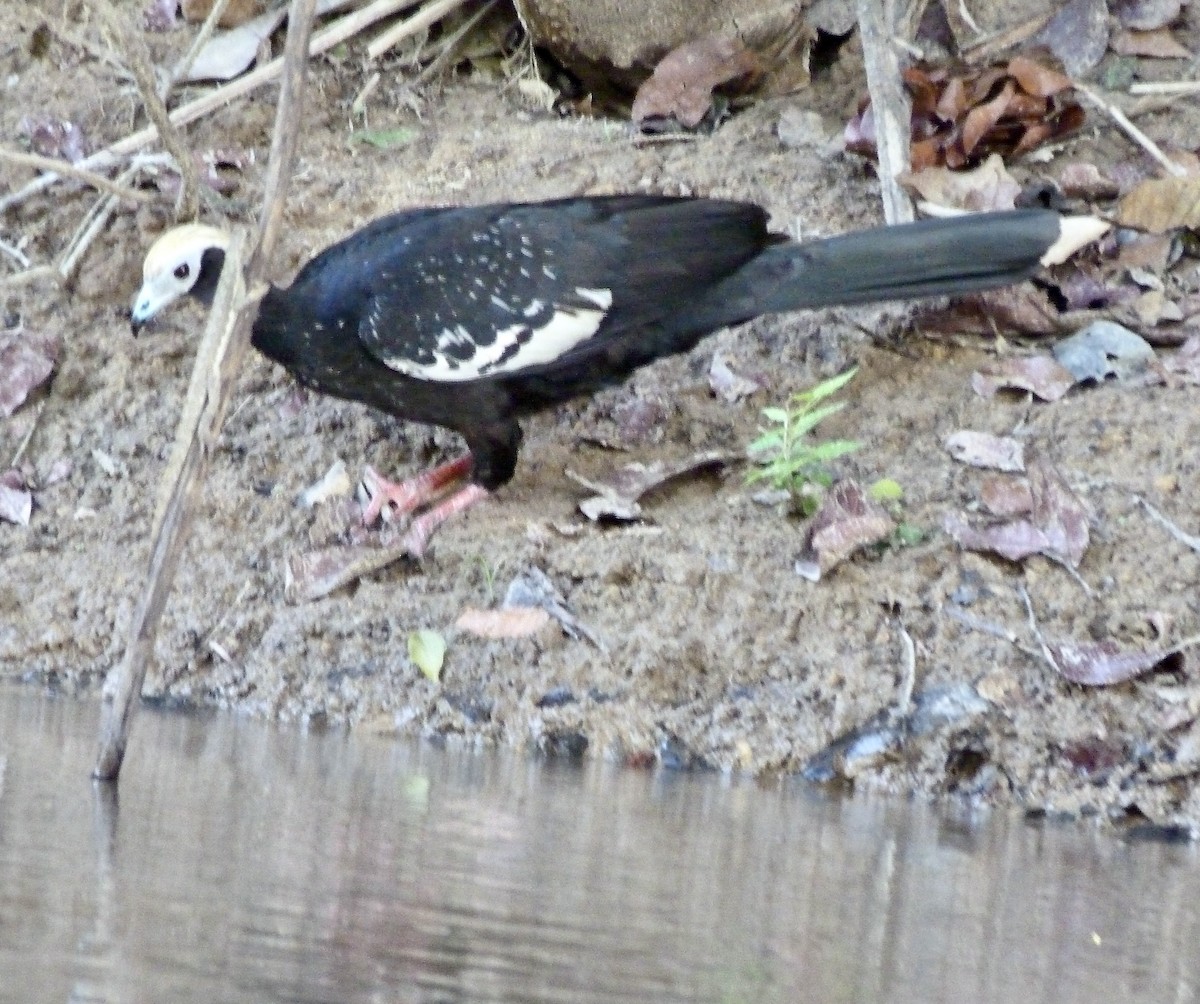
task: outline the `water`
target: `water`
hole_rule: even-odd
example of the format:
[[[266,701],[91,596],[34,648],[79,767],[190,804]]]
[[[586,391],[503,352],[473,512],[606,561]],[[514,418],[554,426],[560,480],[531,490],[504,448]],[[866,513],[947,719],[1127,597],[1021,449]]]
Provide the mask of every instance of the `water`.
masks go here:
[[[954,819],[919,805],[824,796],[799,783],[765,787],[711,776],[624,771],[597,763],[574,769],[492,752],[447,751],[382,737],[305,733],[227,717],[141,713],[117,797],[88,780],[99,709],[89,704],[0,690],[0,1002],[472,1002],[476,1001],[785,1002],[1195,1001],[1200,995],[1200,862],[1192,846],[1126,842],[1083,826],[1033,826],[1007,814]]]

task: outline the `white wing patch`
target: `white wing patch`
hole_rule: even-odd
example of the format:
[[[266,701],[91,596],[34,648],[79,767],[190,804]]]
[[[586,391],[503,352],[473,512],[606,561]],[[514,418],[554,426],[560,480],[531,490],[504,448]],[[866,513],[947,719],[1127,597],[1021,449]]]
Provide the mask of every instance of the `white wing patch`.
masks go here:
[[[427,354],[430,358],[419,360],[406,356],[388,355],[380,357],[388,367],[407,376],[423,380],[446,382],[462,382],[490,376],[511,373],[552,362],[590,337],[598,330],[613,300],[611,290],[577,287],[574,291],[578,299],[594,306],[551,304],[534,301],[522,310],[506,309],[530,319],[495,330],[493,341],[484,345],[462,324],[448,327],[439,334]],[[533,327],[533,319],[549,310],[551,315],[539,327]],[[467,357],[463,351],[472,344],[475,351]]]

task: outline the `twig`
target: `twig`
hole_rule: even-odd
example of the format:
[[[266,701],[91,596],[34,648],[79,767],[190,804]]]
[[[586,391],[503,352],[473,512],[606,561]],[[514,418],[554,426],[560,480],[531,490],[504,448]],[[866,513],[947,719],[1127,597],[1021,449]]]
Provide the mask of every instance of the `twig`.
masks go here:
[[[35,283],[44,279],[60,279],[58,271],[53,265],[40,265],[12,275],[0,278],[0,288],[15,288]]]
[[[38,402],[37,406],[34,411],[28,429],[22,439],[9,464],[9,468],[15,468],[23,456],[29,445],[32,439],[42,414],[45,402],[44,400]]]
[[[1017,591],[1025,607],[1027,615],[1027,622],[1030,630],[1039,645],[1042,658],[1055,673],[1061,676],[1065,675],[1055,659],[1038,625],[1031,600],[1028,593],[1023,584],[1017,585]]]
[[[1195,536],[1187,533],[1166,517],[1143,497],[1135,495],[1133,500],[1142,506],[1156,523],[1164,528],[1174,539],[1200,554],[1200,536]]]
[[[231,0],[216,0],[186,54],[175,65],[159,90],[159,97],[165,103],[174,87],[191,69],[200,51],[207,43]]]
[[[139,203],[149,203],[155,201],[157,196],[119,185],[103,175],[63,160],[20,151],[16,151],[0,148],[0,160],[48,172],[54,172],[50,176],[52,180],[58,176],[67,176],[86,183],[92,187],[123,199]],[[7,208],[8,200],[5,201],[0,210]],[[80,163],[87,163],[91,158]]]
[[[282,71],[285,57],[280,57],[174,110],[170,115],[171,122],[177,126],[188,124],[274,80]],[[415,0],[375,0],[375,2],[340,19],[313,37],[309,52],[310,56],[318,55],[330,49],[398,10],[411,6]],[[130,135],[91,155],[74,167],[80,169],[92,169],[108,167],[154,141],[158,131],[152,125]],[[0,213],[49,187],[58,179],[57,173],[42,175],[19,190],[0,199]]]
[[[902,621],[897,618],[897,624],[904,653],[904,662],[897,699],[896,708],[898,714],[902,716],[909,714],[916,679],[916,651],[915,644],[911,636],[907,631]]]
[[[31,267],[32,263],[30,260],[19,248],[4,241],[0,241],[0,252],[8,255],[19,264],[22,268],[27,269]]]
[[[300,127],[304,79],[315,0],[293,0],[284,58],[284,73],[264,190],[264,204],[257,243],[245,274],[241,267],[241,237],[235,235],[226,257],[177,433],[171,465],[160,490],[147,582],[133,623],[123,659],[107,689],[113,700],[104,707],[99,748],[92,776],[102,780],[117,780],[124,757],[132,717],[154,647],[158,626],[190,528],[196,495],[205,475],[246,352],[253,311],[244,290],[257,287],[278,236],[287,184],[291,174]]]
[[[1022,43],[1031,38],[1047,26],[1057,12],[1057,7],[1052,7],[1048,11],[1012,28],[999,31],[979,41],[962,52],[963,61],[973,64],[989,59],[997,53]]]
[[[69,281],[90,245],[107,224],[116,208],[118,200],[113,195],[102,199],[89,225],[81,231],[74,243],[69,246],[57,268],[64,281]]]
[[[1016,633],[1000,624],[974,617],[955,606],[942,607],[943,612],[970,630],[986,634],[1008,642],[1017,650],[1030,657],[1036,659],[1041,657],[1039,652],[1021,643]]]
[[[158,89],[151,58],[142,33],[131,26],[124,14],[113,5],[112,0],[89,0],[90,4],[104,20],[123,48],[124,54],[135,79],[146,111],[154,125],[160,140],[174,159],[181,178],[181,187],[176,206],[176,220],[195,220],[199,209],[199,185],[195,164],[190,150],[172,121]]]
[[[902,84],[898,57],[893,41],[895,20],[895,0],[856,0],[868,89],[876,127],[878,168],[885,219],[890,225],[914,220],[913,204],[897,178],[910,169],[911,119],[910,100]]]
[[[423,86],[446,66],[461,41],[496,5],[499,0],[488,0],[457,29],[444,43],[440,52],[418,75],[411,84],[414,89]]]
[[[1073,82],[1075,89],[1112,118],[1118,126],[1133,142],[1139,146],[1170,174],[1175,177],[1185,177],[1187,172],[1184,168],[1167,157],[1153,140],[1138,128],[1121,109],[1082,84]]]
[[[1133,95],[1176,94],[1190,94],[1200,92],[1200,81],[1174,81],[1170,82],[1143,82],[1130,84],[1129,93]]]
[[[433,0],[411,17],[384,31],[367,46],[367,54],[370,59],[375,59],[403,40],[424,30],[465,4],[466,0]]]

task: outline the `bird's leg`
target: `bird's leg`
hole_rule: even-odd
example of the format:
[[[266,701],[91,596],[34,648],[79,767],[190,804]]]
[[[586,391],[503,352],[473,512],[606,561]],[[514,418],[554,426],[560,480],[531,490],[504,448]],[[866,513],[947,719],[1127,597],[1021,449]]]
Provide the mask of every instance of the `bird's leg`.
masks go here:
[[[465,479],[471,472],[474,461],[469,453],[462,457],[441,465],[402,482],[393,482],[384,478],[368,465],[364,472],[364,483],[371,498],[362,515],[363,526],[372,525],[388,505],[394,506],[397,514],[406,514],[431,501],[449,485]]]
[[[432,508],[412,522],[404,539],[404,543],[408,553],[417,558],[422,557],[429,540],[437,528],[448,519],[487,498],[490,493],[484,487],[474,484],[469,484]]]

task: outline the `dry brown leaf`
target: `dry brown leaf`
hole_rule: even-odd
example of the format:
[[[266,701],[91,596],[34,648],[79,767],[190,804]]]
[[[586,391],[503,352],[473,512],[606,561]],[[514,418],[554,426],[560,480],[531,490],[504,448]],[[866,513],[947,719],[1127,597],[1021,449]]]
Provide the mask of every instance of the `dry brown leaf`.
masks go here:
[[[893,520],[881,506],[869,499],[858,484],[851,480],[844,480],[836,483],[830,488],[808,527],[804,546],[795,566],[797,573],[813,582],[858,550],[884,539],[896,528]]]
[[[1031,489],[1027,479],[1000,475],[989,475],[982,480],[980,487],[980,501],[991,514],[1000,517],[1011,517],[1030,513],[1033,504]]]
[[[923,329],[958,334],[969,332],[991,335],[1001,332],[1036,337],[1058,334],[1063,329],[1060,313],[1045,291],[1032,284],[1027,284],[959,296],[949,307],[919,313],[919,324]]]
[[[1079,643],[1072,641],[1046,641],[1046,647],[1063,678],[1079,684],[1093,686],[1104,686],[1124,682],[1149,672],[1169,658],[1178,657],[1176,652],[1154,649],[1142,651],[1123,650],[1112,641],[1093,643]]]
[[[230,0],[218,22],[219,27],[228,29],[237,27],[263,12],[267,5],[265,0]],[[214,0],[181,0],[180,5],[184,18],[191,22],[201,22],[205,20],[214,6]]]
[[[643,495],[677,478],[692,475],[723,466],[732,459],[734,455],[721,451],[705,451],[677,464],[669,466],[662,462],[646,465],[635,462],[624,466],[595,481],[583,477],[570,470],[566,471],[567,476],[598,494],[579,503],[580,511],[591,520],[607,518],[630,522],[641,517],[639,501]]]
[[[1167,27],[1143,31],[1121,30],[1116,33],[1110,43],[1111,50],[1119,55],[1166,59],[1191,59],[1192,53],[1175,38]]]
[[[0,332],[0,416],[10,416],[26,399],[30,393],[48,379],[53,371],[60,351],[60,340],[53,335],[32,333],[23,329],[9,332]]]
[[[681,45],[663,57],[652,74],[639,88],[633,103],[632,117],[639,125],[654,120],[673,119],[687,129],[699,126],[711,109],[714,91],[722,87],[730,87],[740,92],[753,85],[762,75],[764,68],[758,57],[738,40],[710,36]]]
[[[551,622],[551,615],[545,609],[538,607],[508,607],[497,609],[466,608],[455,622],[455,627],[462,631],[487,639],[510,639],[527,637],[537,633]]]
[[[1121,200],[1117,213],[1118,222],[1123,226],[1160,233],[1179,228],[1200,228],[1200,176],[1182,178],[1148,179],[1140,183]]]
[[[1013,389],[1027,391],[1046,401],[1056,401],[1063,397],[1077,381],[1071,372],[1051,356],[1008,357],[971,374],[971,387],[980,397],[991,398],[1001,389]]]
[[[1056,470],[1044,460],[1036,459],[1028,465],[1031,506],[1029,518],[979,527],[972,526],[961,514],[948,513],[943,520],[943,527],[959,545],[969,550],[992,552],[1013,561],[1019,561],[1036,553],[1063,561],[1073,567],[1078,567],[1089,542],[1089,531],[1086,513],[1081,503]]]
[[[76,163],[88,156],[90,145],[81,127],[74,122],[48,114],[25,115],[18,124],[18,131],[28,139],[32,151],[38,155]]]
[[[1026,94],[1043,98],[1049,98],[1073,86],[1071,78],[1051,67],[1025,56],[1014,56],[1007,65],[1007,71]]]
[[[972,430],[959,430],[947,437],[944,446],[954,459],[970,466],[1007,472],[1021,472],[1025,471],[1024,445],[1015,439]]]

